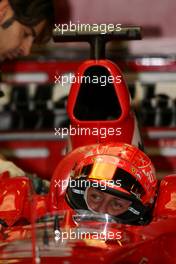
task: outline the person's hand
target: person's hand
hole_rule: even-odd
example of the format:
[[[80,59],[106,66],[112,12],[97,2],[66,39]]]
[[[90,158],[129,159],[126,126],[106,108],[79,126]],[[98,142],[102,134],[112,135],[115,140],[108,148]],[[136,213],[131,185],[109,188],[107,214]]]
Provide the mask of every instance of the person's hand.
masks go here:
[[[0,154],[0,174],[2,174],[8,171],[10,179],[11,178],[20,177],[26,177],[30,179],[34,188],[35,192],[40,194],[41,193],[46,193],[49,191],[50,183],[48,180],[43,180],[35,174],[32,174],[24,172],[23,170],[16,166],[13,162],[5,160],[4,161],[4,157]]]
[[[10,177],[13,177],[11,178],[18,176],[25,176],[25,172],[14,164],[13,162],[5,160],[0,160],[0,174],[6,172],[6,171],[9,172]]]

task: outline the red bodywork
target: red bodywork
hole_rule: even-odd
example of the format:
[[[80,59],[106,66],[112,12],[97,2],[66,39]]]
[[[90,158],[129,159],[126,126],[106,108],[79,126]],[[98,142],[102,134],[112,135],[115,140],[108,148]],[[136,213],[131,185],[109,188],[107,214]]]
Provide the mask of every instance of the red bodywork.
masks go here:
[[[106,128],[106,129],[110,128],[114,129],[119,128],[121,132],[121,135],[113,135],[111,134],[106,136],[106,138],[101,138],[100,135],[96,136],[84,135],[77,135],[71,136],[71,141],[73,149],[80,146],[96,143],[113,142],[125,142],[138,145],[138,142],[134,142],[134,136],[137,132],[137,127],[135,127],[135,119],[134,115],[130,110],[130,99],[128,89],[126,84],[123,78],[120,70],[115,64],[110,61],[106,60],[91,60],[83,63],[79,68],[75,76],[84,76],[87,69],[91,68],[93,66],[100,66],[106,68],[111,76],[114,76],[114,80],[117,76],[121,76],[121,82],[119,83],[114,82],[114,89],[120,105],[121,113],[120,117],[114,120],[100,120],[96,121],[90,120],[78,120],[74,114],[74,110],[77,98],[81,87],[80,83],[76,82],[72,85],[68,100],[68,105],[67,109],[70,120],[73,127],[86,128],[92,129],[95,128]],[[99,99],[101,101],[101,93]],[[93,99],[89,97],[90,101]],[[103,106],[106,108],[106,105]],[[116,98],[113,99],[116,100]]]
[[[70,60],[70,56],[67,60],[58,59],[58,60],[45,57],[40,60],[30,58],[24,61],[20,60],[4,63],[1,67],[3,74],[3,81],[6,83],[18,84],[25,81],[25,84],[31,82],[31,78],[37,82],[35,75],[40,76],[40,75],[45,76],[44,79],[39,78],[38,83],[53,83],[55,80],[54,75],[63,75],[71,72],[74,73],[82,63],[81,60],[75,59]],[[143,127],[142,130],[143,139],[146,151],[151,158],[155,166],[158,171],[174,172],[176,168],[176,160],[174,150],[176,143],[176,131],[175,127],[170,127]],[[116,58],[116,54],[112,54],[114,59],[120,68],[125,74],[125,78],[130,81],[129,73],[133,75],[136,73],[136,78],[141,74],[151,74],[151,78],[155,73],[162,82],[162,77],[168,74],[174,76],[176,65],[176,60],[172,57],[154,57],[156,56],[147,57],[147,64],[146,61],[146,57],[127,58],[127,60]],[[29,156],[24,158],[23,157],[9,156],[8,158],[14,161],[18,166],[23,168],[24,170],[32,173],[36,173],[43,178],[51,178],[51,174],[56,166],[57,161],[55,161],[55,153],[57,152],[61,153],[66,144],[55,137],[55,140],[51,139],[47,141],[47,148],[50,154],[50,157],[39,157],[37,160]],[[12,140],[3,139],[1,142],[2,148],[6,150],[9,154],[12,150],[14,154],[16,148],[28,149],[32,147],[33,149],[33,142],[28,140],[22,140],[18,141],[13,139],[13,132],[8,131],[4,134],[7,135],[12,136]],[[44,143],[39,137],[34,143],[36,147],[46,147],[46,139]],[[29,73],[29,77],[26,82],[26,77]],[[159,66],[158,64],[158,60],[162,62]],[[157,78],[153,83],[158,82]],[[21,74],[22,78],[17,77]],[[66,54],[69,52],[66,49]],[[1,131],[0,136],[3,134]],[[33,131],[29,133],[35,133]],[[169,77],[167,77],[169,82]]]
[[[152,221],[147,226],[138,226],[118,225],[123,237],[119,240],[102,241],[98,240],[79,240],[68,241],[67,245],[62,245],[62,251],[66,254],[57,254],[51,256],[49,250],[45,249],[45,256],[41,256],[40,263],[88,263],[137,264],[135,263],[143,264],[147,263],[151,264],[162,263],[170,264],[176,263],[176,190],[176,177],[174,175],[165,177],[158,186],[158,194],[153,213]],[[66,184],[64,189],[62,183],[67,182],[69,178],[69,174],[77,159],[81,159],[89,149],[93,151],[91,146],[87,145],[102,142],[99,137],[81,137],[75,136],[72,140],[72,147],[74,150],[61,160],[55,171],[51,181],[50,193],[46,195],[36,195],[33,191],[29,180],[25,178],[18,178],[10,179],[6,174],[1,176],[0,187],[1,191],[0,198],[0,219],[9,226],[7,227],[1,227],[0,258],[5,263],[39,263],[39,256],[37,258],[35,233],[38,232],[34,225],[36,219],[45,215],[46,213],[61,210],[71,210],[65,200]],[[136,134],[135,125],[135,117],[130,111],[129,97],[126,85],[122,78],[122,82],[114,87],[117,96],[119,100],[122,111],[121,115],[117,120],[111,121],[79,121],[74,117],[73,110],[80,85],[74,84],[70,93],[68,104],[68,112],[73,126],[102,127],[121,127],[124,133],[121,137],[107,137],[105,142],[118,141],[124,141],[128,143],[133,143],[133,138]],[[82,75],[86,69],[92,65],[101,65],[107,68],[110,74],[114,76],[121,74],[120,70],[112,63],[108,61],[89,61],[81,65],[77,72]],[[31,256],[23,256],[23,240],[32,241]],[[11,243],[9,242],[17,242],[16,247],[12,247],[9,255],[5,254],[7,248]],[[66,227],[72,228],[71,224]],[[31,224],[30,226],[23,224]],[[79,146],[80,148],[74,149]]]
[[[121,240],[110,240],[104,241],[100,240],[80,239],[67,240],[67,243],[62,245],[62,251],[58,250],[57,255],[52,255],[51,252],[41,249],[41,263],[62,263],[68,261],[68,263],[91,263],[135,263],[147,263],[154,264],[163,262],[168,264],[175,263],[176,255],[175,251],[176,233],[176,224],[175,226],[176,216],[175,195],[176,175],[171,176],[167,176],[162,180],[158,189],[158,195],[153,212],[153,219],[150,224],[143,226],[138,226],[118,225],[118,229],[113,232],[121,232]],[[4,228],[1,232],[0,253],[1,251],[0,259],[8,259],[9,263],[14,261],[17,257],[19,263],[32,263],[32,249],[30,253],[31,257],[24,256],[25,246],[23,249],[23,243],[32,243],[36,246],[35,233],[36,231],[33,224],[29,226],[22,225],[26,221],[34,223],[35,218],[44,215],[49,211],[66,210],[70,210],[64,198],[65,192],[61,192],[61,187],[59,190],[59,180],[68,180],[68,172],[73,162],[73,156],[75,159],[82,154],[79,149],[74,151],[61,161],[55,172],[51,187],[50,193],[45,196],[32,195],[31,187],[28,180],[19,178],[9,179],[6,175],[2,180],[0,186],[3,191],[0,200],[0,218],[13,227]],[[5,253],[12,243],[11,253],[6,255]],[[67,251],[69,246],[71,253],[64,255],[60,252]],[[94,224],[91,222],[87,229]],[[33,263],[37,263],[34,257]],[[69,224],[70,229],[73,224]],[[15,249],[13,251],[13,241]],[[37,255],[33,252],[33,257]],[[18,241],[17,246],[14,242]],[[68,226],[68,218],[66,221]]]

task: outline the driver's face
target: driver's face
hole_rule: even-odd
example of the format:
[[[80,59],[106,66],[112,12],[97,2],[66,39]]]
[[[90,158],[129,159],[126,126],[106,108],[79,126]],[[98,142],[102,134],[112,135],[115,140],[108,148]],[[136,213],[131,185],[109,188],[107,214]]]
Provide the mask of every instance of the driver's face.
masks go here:
[[[123,213],[127,210],[131,203],[130,201],[120,198],[116,196],[111,195],[101,191],[93,187],[90,187],[87,191],[87,203],[90,209],[91,209],[96,212],[102,213],[106,213],[110,215],[115,216],[119,215]]]

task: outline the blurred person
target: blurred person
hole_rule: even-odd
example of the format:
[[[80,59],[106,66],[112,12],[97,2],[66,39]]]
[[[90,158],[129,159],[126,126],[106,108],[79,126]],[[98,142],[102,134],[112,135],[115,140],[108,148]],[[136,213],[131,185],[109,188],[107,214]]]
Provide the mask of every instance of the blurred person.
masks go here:
[[[0,5],[0,60],[2,61],[7,58],[9,59],[13,59],[20,55],[25,56],[29,55],[33,43],[45,43],[50,39],[52,30],[53,22],[54,15],[53,10],[52,0],[1,0]]]
[[[16,176],[25,176],[25,172],[21,169],[18,167],[11,161],[6,160],[4,156],[0,154],[0,174],[4,173],[4,172],[8,171],[9,174],[12,178]]]
[[[33,43],[44,43],[48,41],[51,37],[53,17],[54,17],[53,12],[52,0],[1,0],[0,5],[0,61],[7,59],[13,59],[19,56],[26,56],[30,53]],[[13,162],[6,160],[4,156],[0,154],[0,174],[8,170],[10,177],[21,176],[25,176],[25,172],[21,169],[16,166]],[[3,95],[2,91],[0,91],[2,93],[0,96],[4,96]]]

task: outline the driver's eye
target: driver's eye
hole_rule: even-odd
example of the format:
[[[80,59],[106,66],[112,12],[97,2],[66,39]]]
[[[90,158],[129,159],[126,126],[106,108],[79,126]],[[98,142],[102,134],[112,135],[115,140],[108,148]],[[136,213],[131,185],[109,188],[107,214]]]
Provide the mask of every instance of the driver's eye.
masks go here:
[[[123,206],[120,202],[114,199],[111,201],[111,207],[114,209],[121,209]]]
[[[103,196],[97,193],[93,193],[90,195],[90,199],[94,202],[97,203],[102,201],[103,200]]]

